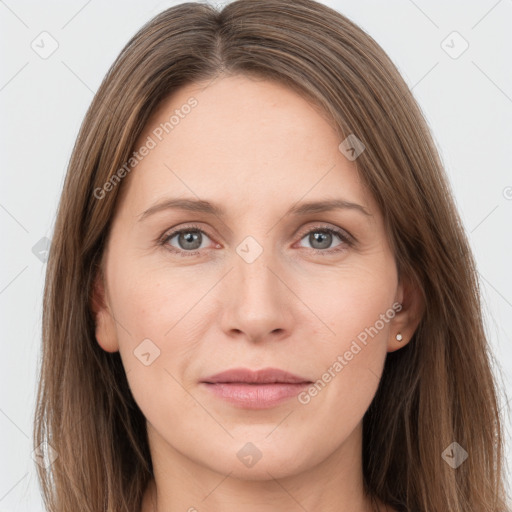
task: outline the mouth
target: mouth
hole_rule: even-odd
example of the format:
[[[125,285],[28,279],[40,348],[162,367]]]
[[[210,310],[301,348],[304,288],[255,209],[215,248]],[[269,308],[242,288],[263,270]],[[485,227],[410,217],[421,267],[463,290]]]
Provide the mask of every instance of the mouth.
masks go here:
[[[286,371],[274,368],[266,368],[254,371],[244,368],[236,368],[221,372],[205,378],[202,382],[210,384],[224,383],[253,384],[274,384],[278,383],[287,384],[295,384],[312,383],[307,379],[293,374]]]
[[[202,385],[217,397],[237,407],[248,409],[263,409],[277,406],[295,396],[313,382],[306,378],[275,368],[267,368],[256,371],[243,368],[235,368],[208,377],[201,381]]]

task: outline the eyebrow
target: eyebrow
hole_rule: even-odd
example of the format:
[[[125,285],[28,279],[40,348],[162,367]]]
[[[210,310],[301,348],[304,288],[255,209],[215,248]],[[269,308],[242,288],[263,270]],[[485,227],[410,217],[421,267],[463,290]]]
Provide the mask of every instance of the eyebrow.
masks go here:
[[[223,218],[226,216],[225,211],[219,206],[205,200],[180,198],[169,198],[155,204],[139,215],[139,222],[156,213],[170,209],[177,209],[208,214]],[[331,211],[339,209],[348,209],[357,211],[367,216],[373,216],[366,208],[359,204],[340,199],[329,199],[331,200],[302,202],[294,205],[286,212],[284,217],[292,214],[299,215],[304,215]]]

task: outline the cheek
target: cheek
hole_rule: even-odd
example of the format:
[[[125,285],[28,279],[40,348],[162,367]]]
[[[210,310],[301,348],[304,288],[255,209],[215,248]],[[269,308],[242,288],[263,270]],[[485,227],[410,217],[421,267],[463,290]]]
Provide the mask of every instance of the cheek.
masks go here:
[[[127,257],[123,258],[119,255],[117,266],[111,268],[110,276],[111,300],[116,321],[116,331],[119,342],[119,349],[127,373],[133,369],[139,373],[145,362],[155,361],[149,367],[172,368],[175,361],[182,360],[194,349],[194,340],[200,337],[197,331],[199,324],[198,313],[205,314],[200,301],[207,284],[199,274],[174,268],[151,266],[133,262]],[[149,357],[145,355],[142,362],[140,356],[149,352]]]
[[[396,277],[392,260],[390,265],[360,266],[352,265],[348,270],[337,270],[317,281],[317,287],[308,294],[308,305],[329,327],[331,331],[322,330],[322,337],[318,337],[306,356],[314,363],[318,373],[317,380],[300,398],[300,402],[322,422],[326,422],[348,433],[361,420],[377,389],[386,357],[391,323],[395,313],[392,307],[396,290]]]
[[[117,260],[118,264],[111,272],[112,289],[115,293],[114,302],[120,305],[120,315],[124,316],[126,322],[136,326],[139,333],[148,336],[162,337],[167,331],[191,310],[200,298],[205,286],[204,277],[201,273],[191,267],[181,268],[177,265],[166,261],[165,257],[142,256],[136,253],[135,248],[128,247],[124,255],[119,252]]]
[[[375,263],[361,262],[356,262],[335,268],[331,268],[309,280],[303,282],[300,295],[307,298],[306,302],[312,312],[328,326],[330,330],[323,329],[323,336],[331,339],[330,345],[337,345],[341,348],[348,342],[378,322],[377,328],[385,335],[389,327],[389,323],[380,321],[381,315],[386,313],[393,304],[397,288],[397,277],[394,271],[394,261],[378,261],[384,258],[380,258]]]
[[[184,279],[180,272],[154,269],[150,271],[133,269],[125,278],[119,278],[116,283],[116,292],[112,299],[115,306],[116,316],[116,329],[119,342],[119,350],[132,394],[143,413],[150,421],[160,417],[165,409],[168,420],[178,421],[174,411],[182,415],[195,406],[180,383],[187,387],[183,377],[186,369],[193,365],[198,342],[203,336],[197,331],[199,322],[198,314],[203,311],[197,305],[203,288],[196,283],[200,280],[189,275],[189,279]]]

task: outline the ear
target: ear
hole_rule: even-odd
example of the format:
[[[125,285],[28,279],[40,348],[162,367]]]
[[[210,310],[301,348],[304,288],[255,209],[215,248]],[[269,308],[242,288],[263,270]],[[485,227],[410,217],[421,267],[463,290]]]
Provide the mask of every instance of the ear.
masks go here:
[[[401,309],[395,308],[396,313],[390,324],[390,338],[388,341],[388,352],[392,352],[397,350],[409,343],[421,320],[424,309],[424,304],[423,295],[419,286],[415,281],[407,277],[402,277],[397,288],[396,303],[401,304]],[[402,336],[401,340],[396,339],[397,334]]]
[[[105,281],[102,270],[100,267],[94,279],[91,300],[91,307],[95,321],[95,330],[96,340],[103,349],[108,352],[115,352],[119,350],[115,325],[115,321],[108,303],[108,299],[105,292]]]

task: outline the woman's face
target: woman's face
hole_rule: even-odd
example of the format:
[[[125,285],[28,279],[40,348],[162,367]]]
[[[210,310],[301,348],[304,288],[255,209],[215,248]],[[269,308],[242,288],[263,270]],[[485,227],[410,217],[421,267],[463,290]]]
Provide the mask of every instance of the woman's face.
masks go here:
[[[329,458],[359,457],[362,419],[378,387],[387,352],[403,346],[409,340],[408,311],[395,306],[404,299],[380,211],[358,177],[352,153],[338,149],[342,141],[324,117],[303,98],[280,84],[238,76],[217,79],[203,90],[207,83],[184,86],[154,112],[136,146],[139,161],[120,186],[126,187],[114,219],[103,261],[105,285],[96,287],[97,294],[103,294],[106,306],[97,311],[97,340],[106,351],[119,350],[135,400],[146,417],[153,458],[161,461],[179,458],[207,469],[245,479],[265,479],[299,473]],[[231,375],[232,384],[212,384],[211,375],[239,368],[254,370],[274,368],[296,375],[300,384],[242,384],[244,375]],[[398,331],[404,336],[401,343],[394,338]]]

